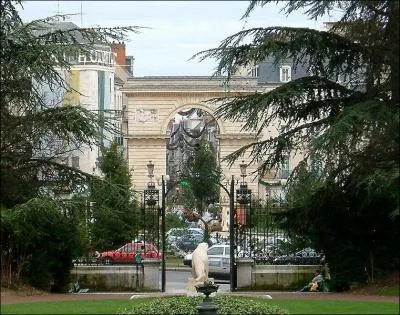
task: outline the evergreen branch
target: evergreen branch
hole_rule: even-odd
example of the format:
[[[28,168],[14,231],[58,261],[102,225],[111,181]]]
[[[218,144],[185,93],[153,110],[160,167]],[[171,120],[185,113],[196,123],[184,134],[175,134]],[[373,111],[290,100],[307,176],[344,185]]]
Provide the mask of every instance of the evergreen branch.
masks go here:
[[[361,77],[365,71],[367,62],[371,61],[372,56],[383,64],[389,64],[385,51],[379,46],[366,43],[354,43],[354,38],[348,38],[332,32],[321,31],[305,28],[279,27],[268,27],[266,28],[255,28],[241,31],[223,40],[218,48],[211,49],[197,53],[191,59],[198,58],[202,61],[208,58],[215,58],[220,60],[213,75],[227,74],[227,81],[233,73],[240,67],[245,67],[251,63],[261,62],[267,58],[273,57],[276,65],[289,58],[293,59],[294,69],[300,64],[305,65],[312,65],[313,71],[325,77],[335,77],[339,74],[347,74],[353,77]],[[240,44],[249,39],[252,44]]]
[[[278,135],[265,140],[256,141],[246,145],[226,156],[223,160],[228,162],[228,166],[232,166],[234,162],[244,155],[247,151],[251,150],[250,156],[252,157],[251,163],[258,163],[259,167],[257,168],[262,172],[272,169],[278,165],[282,161],[282,157],[287,154],[291,150],[298,149],[303,145],[308,135],[313,130],[319,128],[326,128],[333,119],[328,117],[315,121],[304,123]]]
[[[356,44],[351,40],[334,33],[304,28],[278,27],[269,27],[265,28],[255,28],[241,31],[229,37],[222,41],[218,48],[206,50],[195,54],[192,58],[200,58],[201,61],[207,58],[216,58],[220,60],[214,75],[220,75],[225,72],[230,76],[238,67],[247,65],[251,62],[260,62],[269,57],[274,57],[276,65],[287,58],[293,58],[295,65],[308,63],[314,66],[316,71],[323,73],[327,76],[339,73],[351,71],[353,66],[362,69],[364,61],[371,52],[368,47],[364,47],[360,44]],[[247,37],[251,38],[252,43],[240,45]],[[340,50],[336,49],[340,46]]]
[[[261,134],[263,130],[275,121],[282,121],[287,124],[294,124],[309,120],[318,119],[323,117],[336,115],[344,105],[356,102],[361,98],[363,94],[359,92],[355,92],[341,85],[326,79],[315,76],[299,78],[266,93],[255,93],[248,96],[240,96],[228,98],[221,98],[210,100],[210,102],[219,102],[224,101],[224,103],[218,107],[215,113],[216,117],[224,119],[230,119],[234,121],[244,121],[243,130],[257,130],[257,135]]]

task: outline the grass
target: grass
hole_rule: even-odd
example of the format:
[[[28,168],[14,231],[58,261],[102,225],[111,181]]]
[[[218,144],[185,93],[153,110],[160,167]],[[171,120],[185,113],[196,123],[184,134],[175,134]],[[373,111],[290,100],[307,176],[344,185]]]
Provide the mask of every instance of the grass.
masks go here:
[[[120,310],[127,308],[146,302],[149,298],[142,298],[133,300],[98,300],[47,302],[1,305],[1,314],[116,314]],[[256,299],[267,303],[277,305],[287,310],[292,314],[399,314],[399,304],[391,302],[353,301],[301,300],[274,300]]]
[[[392,296],[399,296],[399,284],[397,283],[395,284],[383,284],[367,285],[353,290],[354,293],[365,294],[371,295]]]
[[[27,303],[17,304],[1,305],[1,314],[116,314],[119,310],[130,306],[134,303],[141,303],[144,301],[117,300],[94,300],[92,301],[88,300],[80,301],[61,301],[57,302],[55,301],[47,302]]]
[[[371,290],[371,294],[387,296],[399,296],[399,287],[393,287],[385,286],[387,287],[376,288],[376,290]]]
[[[183,263],[183,259],[180,257],[169,255],[167,255],[165,259],[165,263],[167,267],[180,267],[184,266]]]
[[[288,310],[292,314],[399,314],[399,304],[390,302],[380,302],[358,301],[350,301],[304,300],[277,300],[272,303]]]

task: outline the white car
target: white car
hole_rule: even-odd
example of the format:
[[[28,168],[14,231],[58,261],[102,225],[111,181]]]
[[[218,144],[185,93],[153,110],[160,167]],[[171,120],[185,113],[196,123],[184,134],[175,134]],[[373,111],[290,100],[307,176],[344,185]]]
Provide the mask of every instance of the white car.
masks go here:
[[[207,252],[208,256],[209,268],[209,275],[216,277],[229,277],[230,273],[230,245],[224,244],[220,244],[218,245],[214,245],[209,248]],[[192,262],[192,253],[185,255],[183,261],[184,265],[191,266]]]

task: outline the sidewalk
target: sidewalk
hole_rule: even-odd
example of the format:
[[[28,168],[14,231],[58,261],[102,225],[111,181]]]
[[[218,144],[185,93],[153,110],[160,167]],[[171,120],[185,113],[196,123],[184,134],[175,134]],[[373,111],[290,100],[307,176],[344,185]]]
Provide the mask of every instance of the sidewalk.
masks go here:
[[[27,295],[23,295],[13,291],[1,291],[1,304],[30,303],[48,301],[61,301],[84,300],[94,300],[117,299],[126,300],[136,298],[147,297],[151,296],[156,297],[179,295],[186,295],[186,291],[179,290],[179,292],[169,291],[164,293],[160,292],[149,293],[143,292],[97,292],[79,293],[59,294],[43,293]],[[364,301],[377,301],[399,303],[399,297],[354,294],[350,293],[303,293],[293,292],[271,291],[266,292],[256,291],[229,292],[229,284],[227,291],[223,284],[217,293],[222,295],[245,296],[260,297],[276,299],[298,299],[341,300]]]

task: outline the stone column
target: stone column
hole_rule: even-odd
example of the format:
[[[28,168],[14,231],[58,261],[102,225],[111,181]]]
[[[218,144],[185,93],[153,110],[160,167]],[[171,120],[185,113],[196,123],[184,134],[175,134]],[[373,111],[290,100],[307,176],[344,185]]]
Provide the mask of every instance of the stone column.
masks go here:
[[[254,260],[250,258],[236,258],[237,270],[237,287],[238,289],[243,288],[250,288],[252,284],[252,268],[254,264]]]
[[[156,291],[160,290],[159,285],[160,285],[159,281],[160,271],[161,260],[159,259],[145,259],[142,261],[143,267],[144,276],[143,278],[144,288],[142,288],[146,291]]]

